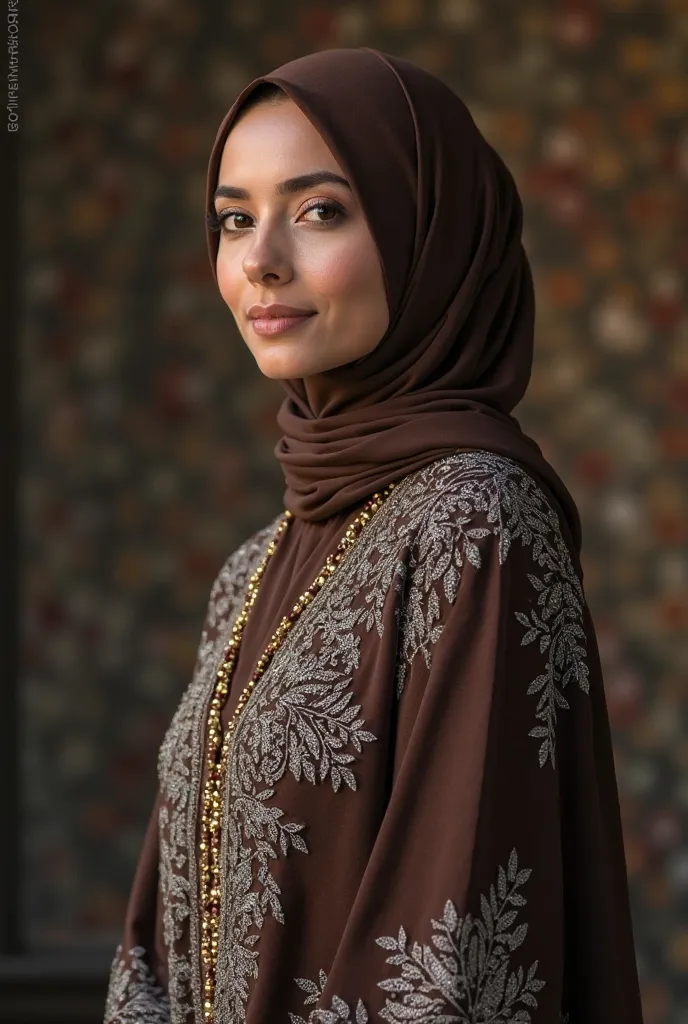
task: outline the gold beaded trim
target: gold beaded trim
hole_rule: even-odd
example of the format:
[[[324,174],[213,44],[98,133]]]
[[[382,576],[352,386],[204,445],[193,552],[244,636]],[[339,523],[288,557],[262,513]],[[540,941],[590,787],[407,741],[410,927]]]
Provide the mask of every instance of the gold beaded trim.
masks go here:
[[[256,599],[263,574],[280,538],[294,515],[286,510],[263,558],[250,579],[242,609],[235,622],[218,671],[208,714],[206,742],[206,777],[202,803],[200,853],[201,925],[201,956],[204,978],[203,1024],[212,1024],[214,1017],[215,976],[217,960],[221,893],[220,862],[220,847],[224,789],[232,733],[254,687],[303,610],[313,599],[356,541],[363,527],[379,509],[396,485],[392,483],[382,492],[376,492],[348,527],[334,554],[329,554],[323,567],[309,587],[300,597],[290,613],[282,619],[256,666],[254,673],[241,694],[236,708],[223,736],[221,722],[221,713],[229,692],[231,680],[248,614]]]

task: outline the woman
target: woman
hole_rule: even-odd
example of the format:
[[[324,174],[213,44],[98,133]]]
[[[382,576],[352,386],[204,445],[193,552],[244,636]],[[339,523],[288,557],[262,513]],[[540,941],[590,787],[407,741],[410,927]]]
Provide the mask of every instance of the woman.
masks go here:
[[[532,281],[521,239],[522,210],[512,178],[459,99],[441,81],[405,60],[365,47],[322,51],[291,62],[246,86],[220,125],[207,172],[208,249],[217,285],[262,373],[280,381],[287,395],[277,417],[283,435],[275,450],[286,477],[285,510],[230,554],[212,589],[195,671],[159,753],[160,790],[142,850],[108,994],[106,1024],[430,1021],[639,1024],[641,1015],[612,747],[595,633],[582,586],[580,519],[570,493],[510,412],[525,392],[531,370],[534,312]]]

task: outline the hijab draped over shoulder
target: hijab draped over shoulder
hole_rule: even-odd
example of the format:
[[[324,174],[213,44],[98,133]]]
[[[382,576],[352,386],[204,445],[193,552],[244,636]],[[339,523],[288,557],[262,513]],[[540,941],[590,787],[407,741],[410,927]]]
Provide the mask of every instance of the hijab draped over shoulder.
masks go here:
[[[522,244],[522,206],[510,171],[479,131],[463,101],[437,77],[399,57],[364,48],[324,50],[290,62],[246,85],[220,124],[209,162],[205,205],[211,212],[224,143],[240,108],[260,82],[271,82],[281,87],[316,127],[345,173],[365,215],[381,258],[390,316],[388,330],[375,349],[362,359],[308,378],[281,380],[286,395],[277,417],[283,435],[274,450],[286,477],[285,506],[303,519],[318,520],[362,500],[391,481],[462,447],[487,450],[515,459],[540,478],[561,504],[577,553],[581,545],[581,526],[577,507],[561,479],[511,413],[524,394],[531,374],[534,338],[534,295],[529,263]],[[219,238],[208,229],[207,246],[214,275]]]
[[[579,518],[568,491],[510,413],[527,388],[533,349],[533,288],[521,241],[521,207],[511,175],[480,135],[462,102],[438,79],[402,59],[367,48],[325,50],[291,62],[245,87],[221,124],[209,163],[207,199],[209,210],[224,140],[243,102],[260,82],[277,82],[321,131],[359,198],[380,253],[391,319],[379,345],[362,359],[307,379],[286,379],[276,453],[286,478],[285,505],[295,515],[276,543],[255,591],[254,584],[283,512],[228,555],[212,587],[193,674],[162,744],[158,764],[159,787],[141,852],[109,986],[105,1024],[201,1024],[212,1010],[213,1024],[615,1024],[642,1024],[613,750],[594,626],[582,585]],[[208,1011],[202,969],[199,832],[209,711],[224,651],[251,587],[254,591],[221,721],[225,730],[241,701],[221,783],[216,985]],[[396,485],[334,571],[296,619],[256,683],[253,673],[281,623],[319,575],[367,498],[393,480]],[[216,238],[208,234],[213,269]]]

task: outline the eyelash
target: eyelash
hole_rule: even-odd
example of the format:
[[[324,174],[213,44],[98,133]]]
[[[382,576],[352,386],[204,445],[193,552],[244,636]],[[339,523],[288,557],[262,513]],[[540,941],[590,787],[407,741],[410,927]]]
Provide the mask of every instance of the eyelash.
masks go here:
[[[234,215],[241,216],[249,216],[241,211],[233,209],[225,209],[219,214],[214,211],[206,213],[206,221],[208,226],[211,231],[222,231],[224,222]],[[323,208],[333,210],[342,218],[346,215],[344,208],[337,202],[330,200],[317,200],[304,209],[303,213],[306,213],[313,209]],[[320,223],[320,227],[328,227],[332,224],[336,223],[337,218],[333,218],[332,220]],[[247,229],[231,230],[224,229],[224,233],[229,235],[242,233],[240,232]]]

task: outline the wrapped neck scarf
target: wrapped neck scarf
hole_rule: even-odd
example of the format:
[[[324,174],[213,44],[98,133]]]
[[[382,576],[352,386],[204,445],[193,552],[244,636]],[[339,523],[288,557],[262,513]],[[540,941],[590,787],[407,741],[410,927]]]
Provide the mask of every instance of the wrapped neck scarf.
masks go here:
[[[313,376],[280,381],[287,394],[277,415],[283,435],[274,449],[286,478],[285,505],[299,518],[318,521],[361,501],[390,482],[460,448],[483,449],[515,459],[536,475],[558,500],[577,555],[581,550],[581,522],[573,498],[534,440],[525,434],[511,412],[525,392],[533,365],[534,299],[531,272],[522,243],[522,206],[510,171],[480,133],[464,103],[440,79],[405,60],[368,47],[324,50],[293,60],[246,85],[222,121],[211,152],[207,178],[206,209],[211,212],[224,143],[241,106],[260,82],[275,82],[295,102],[320,133],[350,181],[377,246],[383,271],[391,322],[376,348],[359,360]],[[208,252],[214,276],[219,238],[207,229]]]

